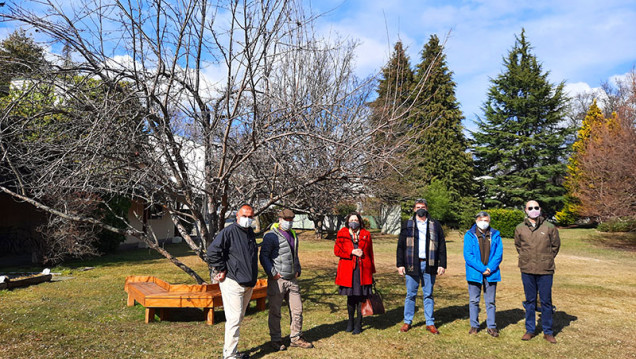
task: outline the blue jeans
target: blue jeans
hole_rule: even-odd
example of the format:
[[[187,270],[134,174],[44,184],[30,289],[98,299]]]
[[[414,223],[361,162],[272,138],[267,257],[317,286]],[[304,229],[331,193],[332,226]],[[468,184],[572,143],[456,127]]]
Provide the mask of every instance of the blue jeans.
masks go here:
[[[553,321],[553,308],[552,304],[551,291],[553,280],[553,274],[541,275],[522,273],[521,272],[525,295],[525,300],[523,304],[526,311],[526,318],[525,322],[526,328],[526,332],[530,333],[534,333],[536,328],[536,315],[537,291],[539,292],[541,307],[541,321],[543,333],[547,335],[553,335],[552,325]]]
[[[487,327],[495,329],[496,327],[495,318],[496,306],[495,301],[497,282],[489,282],[484,279],[483,283],[473,282],[468,282],[469,300],[469,309],[470,323],[471,327],[478,328],[479,326],[479,305],[482,288],[483,285],[484,299],[486,305],[487,321]]]
[[[415,311],[415,301],[420,283],[422,286],[424,311],[426,321],[426,325],[434,325],[434,318],[433,313],[434,309],[433,288],[436,276],[435,274],[429,274],[425,272],[427,266],[426,261],[420,261],[420,273],[419,277],[417,276],[406,275],[406,287],[407,291],[404,309],[404,323],[408,324],[412,323]]]

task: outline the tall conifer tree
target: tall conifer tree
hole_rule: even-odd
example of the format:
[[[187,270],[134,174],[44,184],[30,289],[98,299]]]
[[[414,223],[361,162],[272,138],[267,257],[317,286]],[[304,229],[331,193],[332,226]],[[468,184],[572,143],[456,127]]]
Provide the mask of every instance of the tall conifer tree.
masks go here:
[[[428,186],[432,182],[436,180],[441,182],[456,200],[461,197],[472,195],[473,175],[473,165],[471,155],[467,152],[468,143],[463,131],[462,121],[463,116],[455,95],[456,85],[452,78],[453,73],[448,68],[443,47],[436,35],[432,35],[422,51],[421,62],[417,65],[414,84],[420,84],[423,88],[415,100],[413,113],[410,119],[416,123],[425,124],[429,127],[419,139],[419,150],[410,156],[410,165],[416,169],[416,175],[414,179],[419,182],[421,188]],[[412,95],[417,95],[415,88]]]
[[[531,45],[526,39],[524,29],[517,38],[515,44],[503,61],[506,70],[493,80],[483,108],[485,117],[479,119],[477,131],[472,133],[475,141],[474,149],[479,175],[485,176],[482,200],[487,207],[520,207],[529,199],[538,200],[549,217],[562,207],[565,190],[562,183],[566,170],[567,150],[567,136],[573,131],[563,125],[567,100],[563,92],[564,82],[554,85],[548,81],[549,72],[544,72],[535,55],[531,54]]]
[[[409,58],[406,54],[402,44],[399,40],[395,45],[391,58],[382,70],[382,76],[378,83],[377,91],[378,97],[370,105],[372,109],[371,121],[381,121],[385,117],[401,118],[403,123],[408,123],[412,101],[410,100],[414,77]],[[405,196],[409,195],[410,190],[407,176],[403,176],[405,167],[401,161],[397,161],[394,165],[399,171],[390,173],[383,181],[376,182],[376,195],[382,197],[384,201],[398,202]],[[384,142],[386,146],[394,146],[394,138],[388,138],[384,134],[374,140]],[[401,128],[395,131],[396,137],[406,129]]]

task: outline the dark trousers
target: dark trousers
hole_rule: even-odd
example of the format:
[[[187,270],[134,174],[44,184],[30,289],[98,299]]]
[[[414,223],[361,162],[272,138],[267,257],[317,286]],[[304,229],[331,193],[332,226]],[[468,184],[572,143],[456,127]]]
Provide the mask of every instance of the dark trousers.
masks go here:
[[[553,335],[552,322],[553,324],[553,311],[551,291],[553,282],[553,274],[543,275],[521,273],[525,296],[524,306],[526,311],[526,318],[525,322],[526,328],[526,332],[530,333],[534,333],[536,328],[536,316],[537,292],[539,293],[541,308],[541,321],[543,333],[549,335]]]

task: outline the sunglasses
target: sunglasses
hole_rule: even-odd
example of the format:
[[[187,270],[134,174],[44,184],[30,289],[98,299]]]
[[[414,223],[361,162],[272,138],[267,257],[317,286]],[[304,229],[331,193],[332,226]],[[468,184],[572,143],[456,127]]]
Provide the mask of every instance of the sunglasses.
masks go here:
[[[532,209],[536,210],[540,210],[540,207],[538,206],[534,206],[536,207],[528,207],[527,210],[534,210]]]

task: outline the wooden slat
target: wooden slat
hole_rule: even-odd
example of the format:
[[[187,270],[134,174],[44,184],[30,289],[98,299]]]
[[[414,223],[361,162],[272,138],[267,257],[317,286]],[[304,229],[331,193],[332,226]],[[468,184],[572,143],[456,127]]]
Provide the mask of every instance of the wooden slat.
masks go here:
[[[172,285],[157,278],[152,276],[130,276],[125,279],[125,289],[128,294],[127,304],[133,306],[135,301],[146,307],[146,324],[154,320],[155,310],[159,309],[160,318],[167,319],[167,311],[163,308],[184,308],[189,307],[204,308],[206,316],[206,324],[213,324],[213,308],[223,305],[221,293],[218,284],[198,285],[184,285],[182,284]],[[251,300],[257,300],[257,308],[262,311],[266,308],[267,286],[267,279],[260,279],[257,282],[252,294]]]

